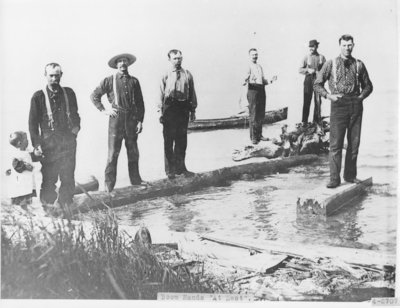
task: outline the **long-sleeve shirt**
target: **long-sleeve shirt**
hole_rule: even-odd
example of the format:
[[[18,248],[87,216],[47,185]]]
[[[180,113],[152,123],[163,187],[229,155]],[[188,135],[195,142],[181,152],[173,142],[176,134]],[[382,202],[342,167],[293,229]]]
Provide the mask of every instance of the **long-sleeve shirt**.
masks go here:
[[[94,105],[102,112],[105,108],[101,101],[101,97],[106,94],[110,104],[117,108],[120,108],[124,110],[134,112],[138,121],[143,123],[144,113],[145,111],[143,98],[140,84],[138,79],[128,74],[124,74],[116,73],[116,89],[118,97],[117,101],[118,103],[118,107],[115,102],[115,94],[113,90],[113,82],[114,76],[112,75],[102,80],[99,86],[95,89],[91,95],[91,99]]]
[[[176,101],[188,102],[190,105],[190,111],[195,112],[197,105],[197,99],[194,85],[193,76],[189,71],[182,68],[178,69],[173,68],[169,70],[162,76],[160,86],[160,98],[157,107],[159,113],[162,109],[162,107],[166,100],[170,98]]]
[[[245,79],[244,82],[246,83],[264,85],[270,84],[269,83],[267,79],[265,79],[263,70],[262,66],[257,63],[250,62],[249,66],[245,75]]]
[[[364,99],[370,95],[373,90],[373,86],[371,82],[366,68],[363,62],[352,57],[346,59],[341,56],[339,56],[333,60],[330,60],[325,63],[322,68],[317,74],[317,77],[314,83],[314,89],[317,93],[326,98],[328,94],[327,90],[323,87],[327,80],[331,94],[339,94],[349,96],[358,96],[362,99]],[[333,61],[336,61],[336,81],[333,72],[332,74]],[[359,67],[357,71],[357,61],[359,61]]]
[[[306,75],[311,75],[308,71],[309,68],[314,69],[316,72],[320,70],[326,61],[325,57],[317,52],[305,56],[302,61],[299,69],[299,73]]]
[[[50,106],[54,120],[53,129],[50,124],[46,106],[45,96],[42,90],[35,92],[31,100],[31,103],[29,115],[29,130],[33,147],[36,147],[42,144],[42,138],[54,131],[61,134],[70,133],[72,128],[76,128],[80,129],[80,117],[78,113],[78,107],[75,92],[70,88],[64,87],[68,99],[70,115],[70,118],[68,119],[65,99],[63,94],[62,89],[58,88],[58,90],[53,92],[46,85],[46,90],[48,94]]]

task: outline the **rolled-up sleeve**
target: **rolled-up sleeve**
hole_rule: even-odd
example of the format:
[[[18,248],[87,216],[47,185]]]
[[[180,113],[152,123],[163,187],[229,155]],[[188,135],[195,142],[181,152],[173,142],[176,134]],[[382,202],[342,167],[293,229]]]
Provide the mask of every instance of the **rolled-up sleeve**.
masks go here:
[[[194,112],[195,112],[196,109],[198,104],[197,102],[197,98],[195,89],[193,77],[191,73],[189,71],[189,99],[191,107],[191,111]]]
[[[159,89],[159,98],[157,104],[157,112],[161,113],[165,98],[165,94],[166,80],[166,75],[163,75],[160,82]]]
[[[363,99],[367,98],[372,92],[373,90],[373,86],[371,80],[370,80],[368,72],[363,62],[361,62],[361,75],[360,82],[362,91],[361,92],[360,97]]]
[[[329,79],[332,67],[332,61],[327,61],[329,62],[325,62],[320,71],[318,71],[316,75],[316,79],[313,86],[314,89],[317,93],[325,98],[327,97],[328,93],[324,86],[325,82]]]
[[[41,144],[41,140],[39,128],[39,122],[40,122],[38,109],[38,105],[39,103],[38,98],[39,94],[35,93],[31,99],[31,102],[29,116],[29,131],[31,139],[32,146],[36,148],[37,147]]]
[[[105,94],[110,91],[109,88],[108,82],[108,78],[105,78],[105,79],[101,81],[99,86],[95,88],[90,97],[92,102],[96,107],[97,109],[101,111],[105,110],[105,108],[101,101],[101,97]]]

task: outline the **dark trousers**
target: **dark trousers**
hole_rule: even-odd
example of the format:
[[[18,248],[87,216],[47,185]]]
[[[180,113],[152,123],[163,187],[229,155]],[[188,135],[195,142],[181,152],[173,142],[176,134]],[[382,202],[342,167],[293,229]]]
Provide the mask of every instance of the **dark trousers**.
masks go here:
[[[116,182],[117,170],[117,165],[118,159],[122,145],[122,141],[125,140],[125,146],[127,151],[129,176],[131,184],[140,184],[141,180],[138,163],[139,159],[139,150],[137,144],[137,140],[138,136],[135,131],[137,126],[137,121],[126,114],[122,113],[116,118],[110,118],[108,134],[108,155],[105,173],[105,184],[108,191],[113,191]]]
[[[312,98],[314,95],[314,109],[313,122],[320,123],[322,119],[321,118],[321,96],[318,94],[313,90],[313,86],[315,78],[313,75],[308,75],[305,77],[304,84],[304,90],[303,105],[302,122],[307,124],[308,120],[309,114]]]
[[[45,159],[41,162],[42,166],[41,170],[42,176],[42,181],[40,195],[41,201],[47,203],[54,203],[57,199],[56,184],[59,178],[61,183],[58,194],[58,202],[63,205],[66,203],[72,203],[75,187],[75,183],[74,174],[76,162],[76,141],[70,142],[69,143],[69,148],[64,152],[59,154],[57,158],[53,159],[44,153]]]
[[[166,174],[180,174],[186,171],[185,159],[187,146],[187,132],[189,117],[189,108],[187,102],[174,102],[172,101],[165,105],[163,109],[163,126],[164,148],[164,152],[165,170]]]
[[[264,85],[257,85],[249,84],[248,90],[247,97],[249,104],[249,117],[250,139],[253,141],[260,141],[262,134],[262,128],[265,115],[266,98],[265,89]]]
[[[347,140],[348,144],[346,152],[344,172],[343,176],[345,180],[351,180],[357,177],[357,159],[360,142],[363,107],[362,102],[352,100],[351,98],[344,98],[336,102],[331,102],[330,129],[330,152],[329,156],[330,176],[331,181],[336,182],[340,182],[340,176],[342,157],[342,152],[345,135],[347,131]]]

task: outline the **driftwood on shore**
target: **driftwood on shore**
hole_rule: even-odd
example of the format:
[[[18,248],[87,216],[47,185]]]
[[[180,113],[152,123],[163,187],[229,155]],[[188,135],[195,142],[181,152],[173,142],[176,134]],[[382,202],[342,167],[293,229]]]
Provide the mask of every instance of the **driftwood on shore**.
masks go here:
[[[173,180],[163,179],[151,182],[145,187],[132,186],[114,189],[112,198],[108,193],[100,191],[91,193],[90,196],[86,195],[80,195],[75,197],[74,203],[70,209],[73,213],[84,212],[94,209],[100,209],[105,208],[105,205],[109,207],[115,207],[133,203],[141,200],[178,194],[182,194],[196,191],[209,186],[217,186],[224,184],[228,181],[237,180],[244,174],[270,174],[278,172],[283,169],[303,164],[308,164],[318,159],[317,155],[303,155],[305,156],[292,157],[257,163],[253,163],[227,167],[215,170],[196,174],[192,177],[179,176]]]
[[[200,237],[203,239],[230,246],[242,248],[259,252],[268,252],[274,254],[286,255],[292,257],[312,259],[317,259],[323,257],[327,257],[335,259],[339,259],[353,266],[360,267],[366,267],[368,268],[383,271],[385,266],[393,266],[396,262],[396,256],[389,253],[385,253],[364,249],[357,249],[341,247],[336,247],[317,245],[309,245],[293,243],[278,243],[274,241],[269,241],[263,240],[262,244],[246,241],[246,243],[235,242],[228,239],[217,238],[205,235]]]
[[[316,154],[327,153],[329,150],[329,125],[325,120],[322,124],[310,123],[305,126],[297,124],[294,130],[289,131],[286,124],[282,126],[282,131],[278,139],[272,138],[268,141],[262,141],[254,145],[247,145],[240,149],[236,149],[233,151],[232,158],[235,161],[239,161],[255,157],[264,157],[268,159],[275,158],[282,156],[286,157],[291,156],[310,154]]]
[[[234,116],[226,118],[204,119],[198,119],[194,121],[189,123],[188,129],[189,131],[202,130],[214,130],[218,129],[239,128],[247,128],[249,125],[249,118],[248,114],[246,115],[242,115]],[[263,124],[269,124],[273,123],[287,119],[288,108],[286,107],[281,109],[269,111],[266,112]]]

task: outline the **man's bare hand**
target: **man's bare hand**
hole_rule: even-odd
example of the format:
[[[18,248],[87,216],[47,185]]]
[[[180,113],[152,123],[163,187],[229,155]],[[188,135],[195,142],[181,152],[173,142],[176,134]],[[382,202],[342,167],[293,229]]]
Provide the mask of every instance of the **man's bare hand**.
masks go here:
[[[192,122],[196,120],[196,114],[194,111],[190,113],[190,121]]]
[[[35,156],[39,157],[43,155],[43,153],[40,145],[33,150],[35,151],[33,151]]]
[[[316,70],[311,68],[308,68],[307,71],[309,74],[312,74],[316,72]]]
[[[337,102],[343,95],[339,94],[330,94],[326,96],[328,97],[327,98],[333,102]]]
[[[105,109],[101,112],[104,114],[113,118],[115,118],[117,115],[117,109],[112,107],[111,109]]]
[[[143,128],[142,122],[138,122],[136,129],[136,133],[139,134],[142,132]]]

